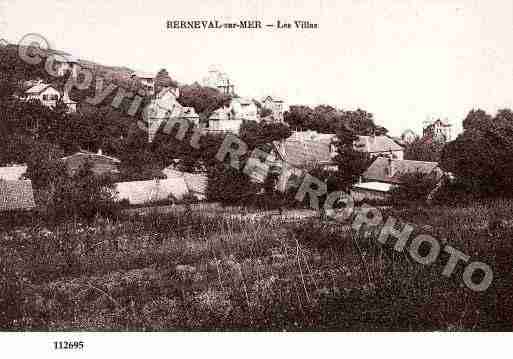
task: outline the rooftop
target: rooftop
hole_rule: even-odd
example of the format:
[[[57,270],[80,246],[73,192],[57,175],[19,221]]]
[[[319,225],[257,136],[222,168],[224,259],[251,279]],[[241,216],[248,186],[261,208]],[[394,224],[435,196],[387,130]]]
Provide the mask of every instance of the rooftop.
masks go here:
[[[378,157],[362,175],[363,178],[368,181],[375,181],[400,184],[401,182],[401,176],[407,173],[418,173],[429,174],[433,173],[437,176],[441,176],[442,172],[437,162],[416,161],[410,160],[391,160],[387,158]]]
[[[393,139],[387,136],[358,136],[359,138],[355,145],[357,150],[364,152],[373,153],[385,152],[396,151],[402,151],[403,149],[400,145],[396,143]]]

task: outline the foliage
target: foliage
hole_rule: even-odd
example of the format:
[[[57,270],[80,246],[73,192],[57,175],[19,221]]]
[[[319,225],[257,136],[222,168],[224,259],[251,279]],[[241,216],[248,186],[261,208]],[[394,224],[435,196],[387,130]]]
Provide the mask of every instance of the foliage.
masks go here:
[[[388,131],[383,127],[377,126],[374,122],[372,114],[360,109],[353,111],[338,110],[328,105],[321,105],[314,108],[313,109],[307,106],[299,105],[301,106],[291,106],[289,110],[285,112],[284,117],[285,122],[289,124],[292,129],[301,131],[308,130],[313,130],[322,133],[336,133],[343,126],[350,128],[358,135],[367,135],[374,134],[379,135],[384,134]]]
[[[58,172],[54,174],[54,178],[48,187],[50,194],[50,202],[47,206],[50,216],[56,219],[75,217],[83,218],[87,220],[91,220],[97,216],[109,217],[115,214],[116,207],[115,202],[115,193],[112,180],[107,176],[98,176],[91,171],[90,164],[86,164],[70,177],[63,166],[58,166]]]
[[[186,85],[180,88],[180,95],[177,101],[184,106],[193,107],[203,120],[208,119],[213,112],[218,109],[229,104],[231,97],[222,93],[216,89],[202,86],[196,83],[190,85]]]
[[[391,200],[394,204],[401,205],[408,203],[418,205],[419,202],[424,202],[429,194],[438,182],[437,178],[432,175],[419,172],[412,173],[405,173],[400,176],[401,185],[395,186],[390,190]]]
[[[479,192],[491,196],[512,195],[513,181],[511,174],[513,171],[513,117],[510,110],[502,110],[493,118],[481,110],[471,111],[464,121],[465,131],[444,147],[441,158],[441,168],[453,173],[458,179],[466,184],[474,192]]]
[[[404,159],[407,160],[423,161],[434,162],[439,162],[444,145],[443,143],[438,141],[430,140],[423,138],[417,138],[410,143],[407,143],[404,150]]]

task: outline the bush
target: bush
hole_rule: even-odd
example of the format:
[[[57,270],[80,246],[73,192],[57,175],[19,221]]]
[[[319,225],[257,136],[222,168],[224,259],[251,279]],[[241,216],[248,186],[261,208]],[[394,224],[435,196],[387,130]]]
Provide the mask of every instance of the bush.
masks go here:
[[[120,205],[115,203],[115,195],[112,178],[105,176],[98,176],[91,171],[90,165],[86,163],[83,167],[78,170],[72,177],[68,176],[63,166],[58,167],[53,179],[44,190],[47,197],[46,213],[52,220],[58,220],[72,217],[76,217],[90,220],[97,216],[111,217],[115,215]]]
[[[405,173],[400,177],[402,184],[399,186],[395,186],[390,192],[391,198],[391,202],[396,205],[401,205],[422,202],[426,201],[429,194],[434,188],[438,181],[436,177],[432,175],[427,175],[420,172],[413,173]]]

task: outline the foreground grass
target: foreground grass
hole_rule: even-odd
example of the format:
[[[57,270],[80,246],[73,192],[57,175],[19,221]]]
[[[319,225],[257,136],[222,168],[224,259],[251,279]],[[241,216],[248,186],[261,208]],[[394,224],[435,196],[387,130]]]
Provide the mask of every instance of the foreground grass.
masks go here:
[[[513,218],[513,203],[505,201],[497,204],[477,204],[469,207],[390,210],[388,214],[412,223],[471,256],[492,266],[495,278],[491,287],[483,293],[473,292],[463,285],[460,270],[449,279],[441,275],[445,259],[426,267],[413,262],[407,253],[397,253],[388,245],[380,245],[371,233],[354,233],[347,224],[329,223],[312,220],[288,224],[265,218],[252,221],[187,213],[179,215],[166,214],[126,218],[115,221],[99,220],[92,224],[68,223],[49,229],[36,225],[5,230],[0,235],[0,274],[1,278],[0,323],[3,329],[20,330],[386,330],[512,330],[512,308],[508,301],[512,294],[512,229],[506,226],[490,232],[489,222],[498,216],[507,221]]]

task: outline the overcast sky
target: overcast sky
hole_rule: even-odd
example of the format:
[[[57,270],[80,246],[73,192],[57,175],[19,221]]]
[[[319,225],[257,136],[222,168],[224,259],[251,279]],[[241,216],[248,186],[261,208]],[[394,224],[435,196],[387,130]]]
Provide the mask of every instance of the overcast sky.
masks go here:
[[[236,84],[236,90],[241,96],[259,97],[268,93],[284,97],[289,104],[327,104],[346,109],[362,108],[373,113],[377,122],[397,134],[408,127],[420,132],[422,122],[429,114],[447,117],[459,128],[466,113],[476,106],[494,113],[500,108],[513,106],[513,2],[509,0],[480,1],[462,0],[380,0],[311,1],[203,0],[125,1],[81,0],[51,1],[0,0],[0,36],[16,43],[25,33],[34,32],[44,35],[56,49],[67,51],[78,57],[110,65],[127,66],[136,70],[155,71],[165,67],[174,79],[186,83],[202,80],[211,64],[221,65]],[[222,21],[261,20],[266,23],[303,19],[318,23],[320,29],[312,30],[166,30],[166,20],[217,19]]]

